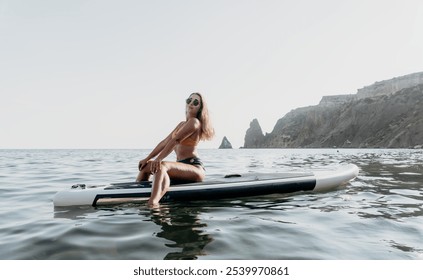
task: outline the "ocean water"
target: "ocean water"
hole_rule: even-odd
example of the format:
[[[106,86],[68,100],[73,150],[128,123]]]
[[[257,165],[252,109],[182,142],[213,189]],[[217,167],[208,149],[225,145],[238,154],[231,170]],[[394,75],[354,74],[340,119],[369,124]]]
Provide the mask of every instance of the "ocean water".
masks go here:
[[[148,150],[0,150],[0,260],[109,259],[113,260],[128,259],[147,260],[178,259],[201,259],[205,260],[242,259],[375,260],[423,260],[423,150],[303,149],[258,150],[200,150],[200,156],[206,164],[208,181],[229,173],[270,172],[298,171],[318,169],[343,163],[354,163],[360,167],[360,176],[346,186],[332,192],[318,193],[305,192],[287,195],[277,195],[210,201],[167,203],[157,209],[151,210],[143,204],[125,204],[108,206],[55,208],[51,200],[56,192],[77,183],[95,184],[131,181],[136,177],[138,161],[147,154]]]

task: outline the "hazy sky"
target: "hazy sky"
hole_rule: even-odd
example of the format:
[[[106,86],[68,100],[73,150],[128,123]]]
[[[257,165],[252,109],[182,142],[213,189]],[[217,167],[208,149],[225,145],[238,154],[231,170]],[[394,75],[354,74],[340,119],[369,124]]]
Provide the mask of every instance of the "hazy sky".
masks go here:
[[[271,132],[277,120],[293,109],[317,104],[323,95],[352,94],[360,88],[378,81],[417,72],[423,71],[423,0],[400,1],[278,0],[190,0],[149,1],[65,0],[0,0],[0,148],[152,148],[185,118],[185,99],[192,92],[202,92],[208,101],[217,135],[214,141],[200,144],[201,148],[216,148],[226,135],[235,147],[243,146],[245,133],[252,119],[257,118],[265,132]]]

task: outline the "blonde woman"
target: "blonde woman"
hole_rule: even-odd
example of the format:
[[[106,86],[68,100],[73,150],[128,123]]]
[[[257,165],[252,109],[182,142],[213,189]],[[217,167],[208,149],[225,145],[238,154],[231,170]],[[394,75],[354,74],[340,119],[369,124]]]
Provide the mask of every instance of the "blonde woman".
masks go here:
[[[211,140],[215,133],[210,121],[207,104],[200,93],[192,93],[186,101],[186,120],[179,123],[176,127],[165,139],[160,142],[146,158],[140,161],[138,167],[140,172],[137,177],[137,182],[149,180],[150,175],[154,175],[152,190],[148,205],[152,207],[159,205],[159,201],[169,189],[171,181],[200,182],[204,180],[205,176],[205,169],[198,155],[197,147],[200,140]],[[176,154],[177,162],[163,161],[173,150]]]

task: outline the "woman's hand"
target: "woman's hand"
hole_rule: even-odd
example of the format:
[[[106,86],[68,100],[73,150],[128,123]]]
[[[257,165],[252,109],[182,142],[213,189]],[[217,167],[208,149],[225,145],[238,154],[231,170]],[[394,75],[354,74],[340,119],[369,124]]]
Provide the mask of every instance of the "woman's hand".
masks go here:
[[[155,174],[156,173],[161,170],[161,162],[163,162],[159,159],[155,159],[154,161],[151,161],[151,173]]]
[[[140,171],[147,165],[148,161],[147,159],[142,159],[144,160],[140,160],[138,166],[139,171]]]

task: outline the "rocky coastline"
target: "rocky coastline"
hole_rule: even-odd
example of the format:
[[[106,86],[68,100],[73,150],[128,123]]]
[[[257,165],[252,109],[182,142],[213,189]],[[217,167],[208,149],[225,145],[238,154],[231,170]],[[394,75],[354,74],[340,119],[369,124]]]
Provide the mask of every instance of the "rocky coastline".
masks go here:
[[[377,148],[421,148],[423,144],[423,72],[420,72],[375,83],[357,90],[357,94],[352,94],[328,96],[323,96],[318,105],[299,108],[293,110],[278,120],[272,132],[264,134],[257,119],[252,120],[246,133],[243,148]]]

